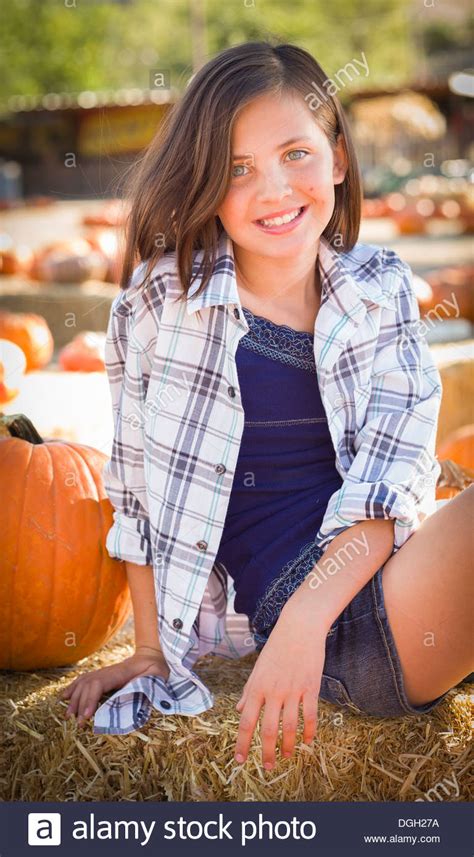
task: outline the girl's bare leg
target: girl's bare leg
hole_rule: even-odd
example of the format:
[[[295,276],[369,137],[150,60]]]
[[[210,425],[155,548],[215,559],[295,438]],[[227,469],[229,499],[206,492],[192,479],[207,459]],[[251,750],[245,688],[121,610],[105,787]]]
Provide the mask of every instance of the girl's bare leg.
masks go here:
[[[474,484],[465,489],[423,521],[419,528],[385,564],[382,573],[382,582],[387,614],[400,658],[407,696],[411,704],[421,705],[434,699],[452,687],[474,670],[473,622],[474,592],[473,556],[474,538]]]

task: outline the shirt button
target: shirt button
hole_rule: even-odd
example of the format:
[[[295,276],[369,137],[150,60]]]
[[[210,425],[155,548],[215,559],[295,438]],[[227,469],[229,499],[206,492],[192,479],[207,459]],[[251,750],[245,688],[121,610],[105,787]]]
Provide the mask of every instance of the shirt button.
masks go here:
[[[226,468],[223,464],[219,464],[215,466],[215,472],[219,474],[222,474],[226,472]]]
[[[236,394],[235,392],[235,388],[233,386],[229,386],[228,389],[228,393],[231,398],[234,398]]]
[[[177,618],[175,618],[172,623],[172,625],[174,628],[179,630],[180,629],[183,627],[183,623],[181,619]]]
[[[240,319],[240,312],[238,308],[234,308],[234,315],[236,319]]]
[[[198,541],[196,545],[197,547],[200,551],[204,551],[207,549],[208,545],[208,544],[206,541],[202,540],[199,541]]]
[[[160,704],[162,708],[166,709],[170,709],[171,708],[171,704],[166,700],[160,700]]]

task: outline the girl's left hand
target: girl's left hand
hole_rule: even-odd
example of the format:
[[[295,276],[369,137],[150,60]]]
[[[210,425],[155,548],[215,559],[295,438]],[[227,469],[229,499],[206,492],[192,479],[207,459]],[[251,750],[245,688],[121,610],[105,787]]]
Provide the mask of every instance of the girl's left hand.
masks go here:
[[[281,710],[283,711],[281,752],[286,757],[291,756],[295,746],[300,700],[303,704],[304,731],[303,740],[307,744],[313,741],[317,726],[318,699],[325,657],[326,634],[314,629],[314,621],[310,625],[305,622],[291,622],[281,614],[261,652],[236,707],[241,715],[234,759],[240,763],[245,762],[262,706],[265,706],[261,729],[263,765],[268,770],[274,766]]]

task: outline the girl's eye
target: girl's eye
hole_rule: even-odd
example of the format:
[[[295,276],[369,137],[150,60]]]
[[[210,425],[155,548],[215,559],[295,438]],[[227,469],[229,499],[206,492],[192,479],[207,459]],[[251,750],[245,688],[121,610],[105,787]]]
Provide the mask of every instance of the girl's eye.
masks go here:
[[[241,173],[237,175],[234,172],[234,170],[240,169],[244,169],[246,168],[244,164],[236,164],[232,169],[232,177],[235,178],[243,177],[244,173]]]
[[[304,155],[308,154],[309,153],[304,150],[291,150],[288,154],[288,156],[295,154],[301,153]],[[297,158],[294,160],[299,160],[302,158]]]
[[[233,171],[240,169],[244,170],[247,169],[246,164],[235,164],[232,169],[232,178],[238,178],[243,177],[246,175],[243,171],[239,174],[237,174]],[[305,150],[299,149],[301,150],[291,150],[288,154],[288,156],[293,155],[301,155],[306,156],[304,155],[310,154]],[[301,160],[301,157],[297,157],[295,158],[291,158],[291,160]]]

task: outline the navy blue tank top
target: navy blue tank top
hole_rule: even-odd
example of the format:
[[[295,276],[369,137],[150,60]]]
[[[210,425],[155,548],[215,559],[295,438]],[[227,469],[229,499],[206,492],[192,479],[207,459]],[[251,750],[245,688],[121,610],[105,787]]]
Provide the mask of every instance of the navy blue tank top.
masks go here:
[[[313,345],[313,334],[275,323],[242,307],[250,329],[239,341],[235,358],[245,419],[238,459],[222,536],[216,560],[223,563],[234,582],[235,592],[234,610],[248,615],[252,631],[267,633],[275,623],[284,604],[313,567],[320,555],[314,543],[330,497],[344,483],[335,466],[335,454],[317,379]]]

